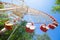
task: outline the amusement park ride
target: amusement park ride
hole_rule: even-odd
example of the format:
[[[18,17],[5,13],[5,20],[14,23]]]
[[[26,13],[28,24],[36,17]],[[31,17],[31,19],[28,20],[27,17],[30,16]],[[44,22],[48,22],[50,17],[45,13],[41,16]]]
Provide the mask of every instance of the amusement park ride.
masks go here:
[[[36,26],[33,24],[40,24],[40,26],[39,26],[42,31],[45,32],[46,32],[50,29],[55,29],[58,25],[58,23],[55,18],[46,13],[45,13],[41,11],[36,10],[32,8],[31,8],[24,4],[24,0],[15,0],[17,1],[21,1],[22,3],[22,5],[18,5],[13,3],[13,1],[14,0],[10,0],[12,1],[12,3],[2,2],[0,2],[0,6],[2,3],[4,6],[5,7],[0,9],[0,15],[2,11],[3,12],[7,12],[8,14],[9,19],[11,17],[15,17],[11,19],[14,21],[8,20],[10,21],[5,22],[5,27],[4,28],[0,30],[0,35],[3,31],[4,32],[8,30],[12,30],[12,26],[15,25],[17,25],[15,24],[21,20],[23,21],[25,19],[23,19],[25,15],[31,16],[31,17],[27,19],[29,20],[25,20],[29,23],[26,24],[26,32],[31,33],[36,29]],[[10,11],[10,15],[9,13]],[[17,17],[16,18],[16,16],[17,16]],[[35,20],[32,20],[33,19]],[[35,22],[34,23],[34,21],[35,21]],[[14,30],[13,29],[13,31],[14,31]]]

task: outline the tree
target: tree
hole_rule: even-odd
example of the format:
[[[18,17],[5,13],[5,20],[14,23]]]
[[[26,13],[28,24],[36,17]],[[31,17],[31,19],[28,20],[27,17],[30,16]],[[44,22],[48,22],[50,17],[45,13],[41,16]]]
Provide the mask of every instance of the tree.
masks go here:
[[[60,14],[60,0],[56,0],[55,4],[56,2],[56,6],[54,8],[53,6],[53,10],[56,12],[59,12]]]
[[[3,28],[6,21],[10,19],[6,16],[9,16],[6,14],[2,14],[4,13],[0,14],[0,30]],[[6,40],[9,34],[10,34],[10,30],[7,34],[7,32],[2,34],[2,36],[0,33],[0,40]],[[6,34],[8,35],[5,35]]]
[[[33,33],[31,33],[31,34],[26,32],[25,30],[25,26],[27,22],[25,21],[21,21],[21,23],[14,27],[18,27],[17,28],[15,31],[13,30],[14,31],[12,35],[9,35],[11,36],[7,39],[10,40],[32,40],[33,36]]]
[[[60,5],[60,0],[56,0],[56,4],[59,5]]]
[[[2,2],[0,2],[0,9],[4,8],[4,6]]]
[[[39,35],[37,36],[37,40],[51,40],[49,36],[45,33],[46,34]]]
[[[0,40],[32,40],[33,38],[33,34],[35,33],[27,33],[25,30],[25,26],[27,22],[25,21],[21,21],[20,23],[14,26],[13,30],[5,32],[5,35],[1,36],[0,35]]]

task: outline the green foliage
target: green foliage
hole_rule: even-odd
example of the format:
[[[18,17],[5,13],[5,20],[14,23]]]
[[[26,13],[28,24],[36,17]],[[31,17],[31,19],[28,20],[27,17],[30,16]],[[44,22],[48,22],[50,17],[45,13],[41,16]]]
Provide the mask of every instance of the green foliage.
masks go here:
[[[7,31],[1,35],[0,36],[0,40],[7,40],[7,39],[11,33],[12,31],[13,30],[9,31],[10,30]]]
[[[56,4],[59,5],[60,5],[60,0],[56,0]]]
[[[0,14],[0,30],[4,27],[4,23],[8,20],[9,20],[9,17],[8,19],[6,14]]]
[[[37,38],[37,40],[51,40],[49,36],[46,34],[41,34],[43,35],[38,35]]]
[[[26,32],[25,30],[25,26],[27,22],[25,21],[20,21],[22,22],[15,27],[18,27],[16,30],[9,39],[10,40],[32,40],[33,36],[33,33],[31,33],[31,34]]]
[[[60,12],[60,6],[55,6],[53,10],[53,11]]]
[[[5,14],[0,14],[0,31],[3,27],[4,28],[5,25],[4,25],[7,20],[9,20],[9,18],[7,16],[9,15]],[[11,31],[8,31],[6,32],[1,35],[0,36],[0,40],[6,40],[9,35],[10,35]]]
[[[0,4],[0,9],[4,8],[4,5],[2,4]]]
[[[56,0],[56,4],[57,4],[54,8],[53,6],[53,11],[58,12],[60,13],[60,0]]]
[[[0,36],[0,40],[7,40],[9,38],[9,40],[32,40],[33,39],[33,33],[28,33],[25,31],[26,29],[25,28],[25,26],[27,22],[26,21],[21,21],[20,23],[14,26],[15,28],[13,30],[5,32],[5,34],[3,36]],[[11,35],[11,33],[14,31],[14,33]],[[14,30],[17,27],[17,29],[15,31]],[[10,37],[10,38],[9,38]]]
[[[5,25],[4,25],[6,21],[10,20],[9,19],[7,14],[4,13],[6,12],[0,12],[0,31],[3,27],[4,28]],[[10,34],[11,32],[12,31],[8,31],[4,33],[2,33],[2,36],[0,33],[0,40],[6,40]],[[4,8],[4,6],[2,2],[0,2],[0,9]]]

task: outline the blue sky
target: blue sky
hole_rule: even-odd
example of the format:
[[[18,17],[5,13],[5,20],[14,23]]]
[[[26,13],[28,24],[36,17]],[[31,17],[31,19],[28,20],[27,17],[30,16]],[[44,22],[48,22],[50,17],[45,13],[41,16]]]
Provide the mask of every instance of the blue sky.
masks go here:
[[[56,18],[57,22],[58,20],[59,26],[53,30],[50,30],[46,33],[50,36],[51,40],[60,40],[60,16],[59,18],[60,14],[56,13],[54,13],[51,11],[53,6],[55,6],[54,2],[55,4],[55,0],[26,0],[26,4],[32,8],[34,8],[38,10],[40,10],[49,14]],[[42,33],[40,29],[39,31],[38,27],[36,32],[40,34],[44,33],[43,32]],[[38,26],[38,25],[39,24],[35,25]]]
[[[29,7],[34,8],[38,10],[40,10],[53,16],[54,17],[55,17],[59,24],[59,26],[53,30],[49,30],[47,33],[51,39],[52,40],[60,40],[60,14],[59,13],[55,13],[51,11],[53,6],[55,6],[54,2],[55,4],[55,0],[25,0],[25,5],[26,3]],[[43,32],[42,31],[38,29],[39,28],[38,26],[38,24],[36,25],[38,28],[37,28],[36,32],[36,33],[43,34]],[[5,0],[5,1],[9,2],[7,1],[11,1],[9,0]],[[4,0],[3,0],[3,1],[4,1]]]
[[[52,12],[52,7],[55,6],[55,0],[27,0],[25,1],[28,6],[32,8],[34,8],[38,10],[40,10],[49,14],[56,18],[57,22],[58,20],[59,26],[53,30],[49,30],[47,33],[51,39],[52,40],[60,40],[60,16],[59,18],[60,14],[58,13],[56,13]],[[39,28],[38,24],[36,25],[37,27],[36,33],[40,34],[44,34],[43,33],[42,31],[37,28]]]

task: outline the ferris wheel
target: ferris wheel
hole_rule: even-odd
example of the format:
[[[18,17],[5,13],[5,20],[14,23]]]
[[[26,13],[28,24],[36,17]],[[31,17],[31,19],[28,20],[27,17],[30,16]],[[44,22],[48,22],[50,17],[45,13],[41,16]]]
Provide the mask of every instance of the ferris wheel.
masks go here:
[[[39,26],[42,31],[45,32],[46,32],[50,29],[55,29],[58,25],[58,23],[55,18],[44,12],[31,8],[28,6],[24,4],[24,0],[15,0],[15,1],[20,2],[21,1],[23,3],[20,5],[15,4],[14,5],[14,0],[11,0],[11,3],[4,2],[0,2],[0,4],[3,4],[4,6],[4,8],[0,9],[0,14],[2,12],[6,12],[8,15],[8,17],[12,19],[13,21],[12,20],[13,24],[9,24],[10,22],[11,21],[7,21],[5,24],[5,26],[10,26],[15,25],[19,20],[23,20],[21,21],[25,20],[29,23],[26,24],[26,32],[32,33],[35,29],[36,25],[35,27],[34,24],[40,24],[40,26]],[[1,34],[1,32],[5,32],[7,30],[11,30],[13,28],[11,27],[7,28],[9,27],[4,27],[0,32]],[[24,19],[22,19],[26,16],[28,18]],[[9,14],[9,13],[10,13],[11,14]],[[11,18],[12,17],[14,18]],[[17,21],[17,22],[16,23],[16,21]]]

